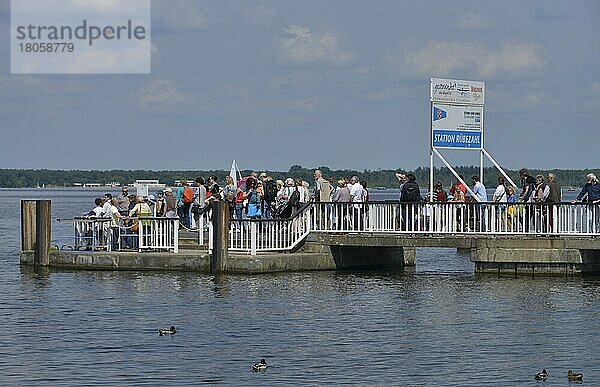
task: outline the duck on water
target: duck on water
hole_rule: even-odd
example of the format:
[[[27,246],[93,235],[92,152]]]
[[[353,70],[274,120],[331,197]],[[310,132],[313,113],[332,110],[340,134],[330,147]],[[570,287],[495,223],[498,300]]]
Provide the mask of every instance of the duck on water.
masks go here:
[[[535,375],[535,380],[546,380],[548,376],[547,372],[544,368],[543,370]]]
[[[163,336],[176,334],[176,330],[175,326],[171,326],[170,328],[166,329],[167,328],[159,329],[159,336]]]
[[[575,373],[571,370],[568,370],[567,375],[569,381],[582,381],[583,379],[583,374],[581,373]]]
[[[267,371],[268,366],[266,362],[266,359],[263,358],[259,363],[256,363],[252,365],[252,370],[255,372]]]

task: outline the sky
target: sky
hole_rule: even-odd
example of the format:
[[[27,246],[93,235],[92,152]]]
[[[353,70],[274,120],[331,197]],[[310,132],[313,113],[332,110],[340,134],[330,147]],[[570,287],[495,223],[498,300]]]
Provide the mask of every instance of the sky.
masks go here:
[[[10,2],[0,1],[0,168],[201,170],[229,168],[234,158],[241,169],[286,170],[294,164],[310,167],[327,166],[334,169],[410,169],[429,165],[430,123],[430,77],[484,81],[486,89],[484,116],[485,149],[505,168],[599,168],[600,119],[600,1],[367,1],[248,1],[152,0],[152,49],[151,74],[69,75],[12,75],[10,67]],[[450,164],[479,165],[478,151],[443,151]]]

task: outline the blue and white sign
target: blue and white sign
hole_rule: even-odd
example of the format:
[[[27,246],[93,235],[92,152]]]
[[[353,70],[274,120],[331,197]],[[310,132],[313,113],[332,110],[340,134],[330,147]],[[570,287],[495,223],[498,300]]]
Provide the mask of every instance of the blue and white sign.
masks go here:
[[[432,114],[432,129],[463,130],[482,131],[483,106],[454,105],[437,103],[433,103]]]
[[[461,105],[438,103],[432,103],[432,146],[439,148],[482,149],[483,127],[483,106]]]
[[[482,132],[450,130],[433,130],[432,138],[434,147],[443,148],[477,149],[478,150],[482,149]]]

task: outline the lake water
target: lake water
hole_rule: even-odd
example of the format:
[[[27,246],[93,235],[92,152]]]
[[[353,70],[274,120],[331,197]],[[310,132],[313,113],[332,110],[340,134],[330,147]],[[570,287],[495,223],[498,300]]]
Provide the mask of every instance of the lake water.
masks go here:
[[[450,249],[418,249],[416,268],[402,273],[368,272],[320,272],[262,275],[210,275],[177,272],[45,271],[19,266],[19,220],[21,198],[48,198],[53,200],[53,218],[74,216],[93,207],[93,198],[103,193],[99,191],[73,190],[0,190],[0,259],[1,271],[0,384],[57,385],[103,384],[191,385],[217,383],[229,385],[359,384],[366,385],[535,385],[534,374],[546,367],[550,376],[545,385],[567,385],[566,372],[569,368],[584,373],[584,384],[600,386],[600,278],[526,277],[475,275],[468,257]],[[250,365],[265,357],[270,367],[265,373],[252,373]],[[156,329],[174,324],[179,331],[175,336],[159,337]],[[372,194],[395,196],[394,190]]]

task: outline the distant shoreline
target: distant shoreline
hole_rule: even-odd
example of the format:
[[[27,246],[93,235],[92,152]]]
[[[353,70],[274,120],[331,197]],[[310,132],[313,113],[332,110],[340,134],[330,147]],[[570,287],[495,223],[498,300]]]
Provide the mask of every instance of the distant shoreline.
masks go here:
[[[181,179],[193,180],[201,175],[205,180],[211,175],[216,175],[222,185],[230,170],[189,170],[185,171],[171,170],[158,171],[146,170],[111,170],[101,171],[29,169],[0,169],[0,188],[35,188],[44,186],[48,188],[78,188],[75,184],[102,184],[102,187],[88,187],[84,189],[105,190],[113,190],[132,183],[136,180],[149,179],[157,180],[172,187]],[[411,171],[400,168],[383,170],[334,170],[324,166],[317,168],[322,170],[324,178],[331,178],[335,180],[352,176],[358,176],[359,180],[365,180],[371,188],[375,187],[388,189],[399,187],[395,176],[395,172],[413,173],[422,187],[427,187],[429,180],[429,168],[421,167]],[[599,174],[600,169],[582,169],[578,170],[566,169],[528,169],[531,176],[539,174],[546,176],[548,172],[556,173],[558,184],[565,188],[583,186],[586,174],[591,172]],[[257,173],[266,172],[274,178],[283,180],[288,177],[299,178],[312,184],[314,168],[307,168],[294,164],[288,171],[272,171],[256,170]],[[435,168],[435,182],[440,181],[447,189],[456,179],[446,167]],[[484,171],[484,184],[488,187],[496,186],[496,178],[501,174],[493,167],[486,167]],[[455,166],[456,171],[468,181],[472,175],[480,175],[479,167],[469,166]],[[506,173],[512,178],[515,183],[519,184],[518,170],[505,169]],[[241,170],[242,176],[250,175],[253,170]]]

